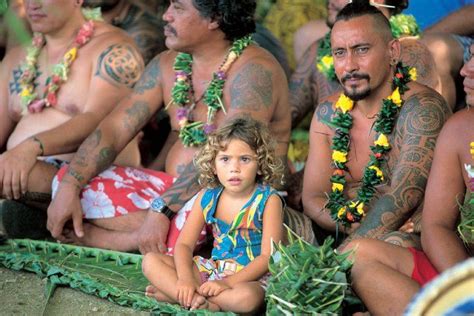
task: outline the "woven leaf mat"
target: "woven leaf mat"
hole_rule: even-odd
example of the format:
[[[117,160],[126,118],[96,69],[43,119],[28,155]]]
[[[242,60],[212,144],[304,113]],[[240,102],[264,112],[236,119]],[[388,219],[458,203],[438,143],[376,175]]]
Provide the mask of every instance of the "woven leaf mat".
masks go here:
[[[45,293],[46,297],[50,298],[57,286],[67,286],[110,301],[122,306],[127,306],[139,310],[150,311],[155,314],[216,315],[207,311],[196,311],[190,312],[175,305],[159,302],[144,295],[145,287],[149,284],[141,270],[142,255],[125,253],[100,249],[61,244],[52,242],[21,239],[11,239],[3,242],[0,246],[0,264],[9,269],[18,271],[22,270],[32,272],[43,278],[47,278]],[[228,313],[217,313],[223,315],[232,315]]]

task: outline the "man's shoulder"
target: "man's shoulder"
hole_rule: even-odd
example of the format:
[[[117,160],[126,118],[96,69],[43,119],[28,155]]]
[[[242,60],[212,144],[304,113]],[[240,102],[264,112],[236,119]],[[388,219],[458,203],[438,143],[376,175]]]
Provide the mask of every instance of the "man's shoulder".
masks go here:
[[[87,49],[94,52],[98,53],[102,52],[103,49],[112,45],[125,45],[133,49],[138,51],[137,47],[135,43],[131,37],[124,31],[114,26],[101,22],[96,22],[94,34],[90,41],[87,45]]]
[[[407,110],[411,110],[418,105],[422,105],[425,109],[430,108],[436,108],[446,113],[451,113],[451,111],[445,100],[438,92],[431,88],[425,85],[415,82],[410,82],[408,85],[409,90],[405,94],[404,98],[405,100],[405,104],[402,108],[402,111]]]
[[[273,55],[263,48],[257,45],[250,45],[244,50],[242,54],[235,63],[230,70],[231,72],[236,70],[238,71],[245,67],[246,65],[251,64],[258,64],[264,66],[264,67],[273,71],[283,71],[280,65],[276,59]]]

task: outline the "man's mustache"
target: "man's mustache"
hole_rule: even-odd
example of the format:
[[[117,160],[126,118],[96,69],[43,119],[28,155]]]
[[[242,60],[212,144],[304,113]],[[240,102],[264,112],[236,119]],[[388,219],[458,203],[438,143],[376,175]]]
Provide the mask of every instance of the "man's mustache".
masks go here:
[[[171,33],[176,36],[177,34],[176,30],[171,26],[168,24],[164,26],[164,28],[166,31]]]
[[[347,74],[342,77],[341,82],[344,83],[348,80],[355,79],[365,79],[370,80],[370,76],[368,74],[362,73],[352,72],[354,73],[351,73]]]

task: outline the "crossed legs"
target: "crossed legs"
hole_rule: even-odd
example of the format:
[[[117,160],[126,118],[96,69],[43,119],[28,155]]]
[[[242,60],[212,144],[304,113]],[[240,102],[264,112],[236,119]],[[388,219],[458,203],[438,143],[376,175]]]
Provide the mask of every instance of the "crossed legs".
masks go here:
[[[231,289],[225,290],[218,295],[213,297],[205,297],[198,294],[193,298],[192,309],[204,308],[213,311],[223,310],[238,313],[248,313],[255,312],[262,305],[264,298],[264,291],[259,282],[245,282],[236,285]],[[178,279],[174,262],[173,257],[155,253],[150,253],[144,256],[142,266],[144,275],[151,281],[152,285],[148,286],[146,290],[146,295],[154,297],[160,301],[174,303],[178,303],[176,283]],[[200,276],[197,267],[193,264],[194,277],[198,284],[201,284]]]

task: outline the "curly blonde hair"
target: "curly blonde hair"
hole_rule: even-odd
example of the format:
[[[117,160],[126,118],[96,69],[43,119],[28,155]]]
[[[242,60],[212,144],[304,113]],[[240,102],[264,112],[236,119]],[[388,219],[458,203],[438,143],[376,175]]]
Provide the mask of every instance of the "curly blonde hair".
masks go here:
[[[208,140],[194,158],[194,163],[199,173],[199,182],[201,186],[212,188],[219,186],[220,182],[215,174],[215,160],[218,152],[226,149],[231,140],[240,140],[248,144],[251,149],[255,151],[257,157],[258,171],[256,181],[265,184],[276,186],[283,184],[283,164],[276,156],[275,150],[276,142],[272,137],[266,125],[250,117],[239,117],[231,120],[208,136]]]

